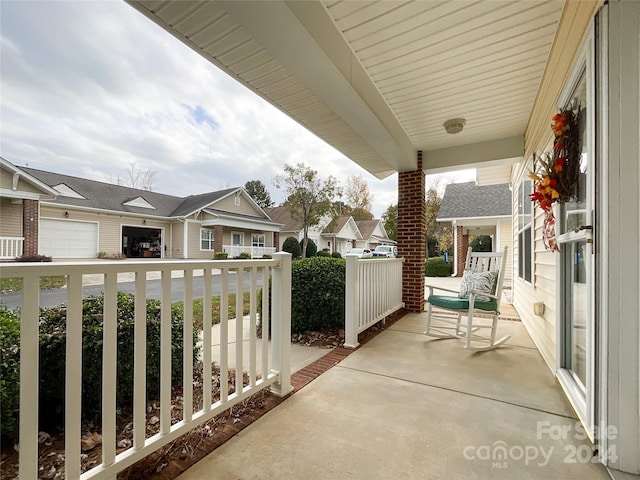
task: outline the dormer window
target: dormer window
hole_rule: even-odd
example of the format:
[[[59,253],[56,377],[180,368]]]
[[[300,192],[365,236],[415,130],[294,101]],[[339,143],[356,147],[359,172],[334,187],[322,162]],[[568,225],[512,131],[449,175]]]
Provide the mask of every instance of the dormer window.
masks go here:
[[[81,199],[86,199],[86,198],[65,184],[61,183],[53,187],[60,195],[60,196],[65,197]]]
[[[155,210],[156,208],[148,202],[142,197],[138,197],[136,198],[123,203],[124,206],[138,207],[139,208],[153,209]]]

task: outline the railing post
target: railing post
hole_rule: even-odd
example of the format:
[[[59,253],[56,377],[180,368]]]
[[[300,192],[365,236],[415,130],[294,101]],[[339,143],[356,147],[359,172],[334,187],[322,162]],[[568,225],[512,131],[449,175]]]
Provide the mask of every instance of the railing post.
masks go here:
[[[359,283],[358,260],[358,256],[346,254],[345,295],[345,338],[344,347],[356,349],[359,345],[358,340],[359,299]]]
[[[291,254],[284,252],[274,253],[274,259],[280,262],[279,268],[272,269],[272,297],[273,301],[271,322],[272,328],[272,369],[279,372],[279,381],[272,385],[271,392],[278,396],[285,396],[293,390],[290,379],[291,375],[290,357],[291,335]]]
[[[19,387],[20,397],[19,432],[19,478],[34,479],[38,477],[38,445],[39,371],[39,276],[33,275],[24,276],[22,290],[22,302],[20,318],[20,383]]]

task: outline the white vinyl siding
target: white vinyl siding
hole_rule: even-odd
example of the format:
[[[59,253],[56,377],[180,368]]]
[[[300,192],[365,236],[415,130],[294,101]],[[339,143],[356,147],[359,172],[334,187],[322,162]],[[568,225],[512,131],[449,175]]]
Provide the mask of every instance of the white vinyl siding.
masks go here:
[[[533,208],[532,228],[534,239],[532,256],[534,264],[532,275],[534,283],[525,282],[519,275],[520,252],[519,239],[519,217],[518,213],[519,193],[519,188],[514,188],[513,195],[513,274],[514,280],[513,303],[517,310],[521,319],[550,369],[555,372],[556,364],[556,277],[555,254],[545,250],[542,238],[543,212],[538,208]],[[529,164],[520,164],[519,169],[519,175],[514,180],[514,185],[520,186],[531,168]],[[542,302],[545,306],[544,316],[538,316],[534,314],[533,305],[537,302]]]
[[[23,208],[22,203],[13,203],[11,199],[2,197],[0,200],[0,216],[1,220],[0,225],[0,236],[17,237],[22,236],[22,212]]]
[[[499,166],[476,168],[476,184],[480,186],[509,183],[511,171],[511,165],[499,165]]]

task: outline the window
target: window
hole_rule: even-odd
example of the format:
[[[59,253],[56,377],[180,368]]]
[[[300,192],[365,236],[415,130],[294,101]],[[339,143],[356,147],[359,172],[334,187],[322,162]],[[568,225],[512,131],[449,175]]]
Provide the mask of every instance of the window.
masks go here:
[[[200,230],[201,236],[201,250],[205,250],[214,251],[214,231],[211,229],[203,228]]]
[[[532,209],[532,203],[529,194],[532,193],[532,180],[523,180],[520,184],[518,190],[518,225],[517,229],[518,233],[518,276],[522,279],[528,282],[532,282]]]
[[[244,236],[242,232],[232,232],[231,235],[232,241],[232,245],[237,246],[239,246],[243,245],[244,241]]]
[[[252,234],[252,246],[255,247],[264,247],[265,245],[265,235],[263,234]]]

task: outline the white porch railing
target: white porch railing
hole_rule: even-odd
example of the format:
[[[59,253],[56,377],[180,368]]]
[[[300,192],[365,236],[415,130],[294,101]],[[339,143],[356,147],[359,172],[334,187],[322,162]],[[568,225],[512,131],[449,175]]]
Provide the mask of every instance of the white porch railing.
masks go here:
[[[24,237],[0,237],[0,259],[13,259],[22,256],[23,251],[23,247]]]
[[[39,294],[39,280],[40,276],[67,275],[67,290],[65,434],[65,474],[67,479],[115,479],[118,473],[164,445],[260,390],[270,387],[275,394],[283,396],[290,392],[290,347],[291,255],[279,252],[272,259],[237,261],[166,261],[55,263],[6,263],[0,270],[1,278],[21,277],[23,281],[20,315],[20,366],[19,477],[25,479],[38,479]],[[104,274],[102,405],[102,464],[81,474],[82,314],[82,286],[84,274]],[[117,274],[135,271],[135,292],[133,436],[132,447],[116,455],[117,322]],[[146,281],[148,272],[160,272],[161,283],[160,398],[160,432],[146,439]],[[173,271],[180,271],[184,278],[183,415],[182,421],[171,425],[171,279]],[[249,385],[243,386],[243,374],[236,375],[235,391],[230,394],[227,380],[229,372],[228,348],[230,343],[227,308],[228,293],[236,293],[236,312],[243,312],[243,291],[249,290],[250,297],[249,360],[244,364],[242,340],[236,341],[235,364],[237,371],[248,371]],[[191,331],[193,326],[194,270],[203,270],[203,303],[203,405],[201,410],[193,410],[193,348]],[[220,358],[212,358],[212,313],[211,300],[213,275],[221,275],[220,342]],[[258,339],[256,331],[258,290],[268,285],[270,276],[272,280],[272,307],[269,319],[268,295],[262,295],[263,331],[268,333],[271,322],[271,344],[267,349],[268,334]],[[212,402],[212,360],[220,365],[220,400]],[[236,321],[235,339],[243,339],[243,321]],[[257,365],[258,342],[262,342],[260,370]],[[236,289],[229,289],[230,276],[236,280]]]
[[[275,247],[257,247],[253,246],[233,245],[223,245],[223,251],[227,253],[230,258],[238,257],[241,253],[246,252],[250,253],[253,258],[262,258],[266,254],[273,255],[276,251]]]
[[[404,306],[402,299],[402,274],[403,258],[361,259],[354,255],[346,255],[345,315],[345,347],[354,348],[358,346],[358,334]]]

